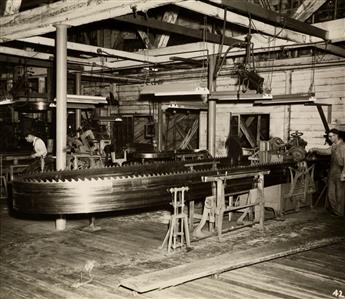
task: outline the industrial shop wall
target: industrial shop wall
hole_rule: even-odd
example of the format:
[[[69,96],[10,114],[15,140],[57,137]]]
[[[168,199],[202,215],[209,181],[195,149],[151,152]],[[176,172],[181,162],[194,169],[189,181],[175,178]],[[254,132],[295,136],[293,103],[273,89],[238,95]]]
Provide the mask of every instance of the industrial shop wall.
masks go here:
[[[318,103],[332,104],[330,111],[324,106],[324,112],[329,118],[329,127],[345,128],[345,59],[326,54],[315,57],[309,56],[260,62],[256,64],[256,71],[265,78],[264,87],[271,89],[273,95],[314,92]],[[248,104],[218,103],[216,121],[216,155],[226,155],[225,143],[229,133],[230,121],[230,113],[237,114],[253,113],[270,115],[270,136],[279,137],[286,141],[290,133],[299,130],[304,133],[303,137],[308,143],[307,148],[324,145],[324,128],[316,107],[299,105],[291,106],[284,105],[280,106],[255,106]],[[152,102],[140,100],[140,92],[144,84],[138,85],[117,85],[117,91],[120,101],[122,113],[147,113],[152,112]],[[166,84],[170,82],[193,82],[203,84],[207,81],[207,73],[203,67],[198,69],[180,70],[160,73],[156,75],[155,79]],[[216,91],[226,90],[233,91],[237,90],[237,79],[233,74],[233,62],[227,62],[218,75]],[[207,113],[201,110],[199,126],[199,148],[207,148]],[[157,106],[154,106],[154,114],[157,118]],[[188,98],[184,99],[180,99],[188,102]]]
[[[331,104],[331,107],[323,107],[324,112],[328,120],[329,126],[345,130],[345,60],[336,58],[328,55],[323,57],[325,63],[318,65],[310,63],[311,58],[299,58],[276,61],[272,67],[273,71],[268,71],[264,63],[259,64],[257,69],[260,75],[265,78],[265,84],[269,84],[273,95],[291,94],[300,93],[315,92],[316,103]],[[298,130],[303,132],[303,137],[308,143],[307,148],[316,146],[320,147],[324,146],[324,128],[316,106],[293,105],[271,106],[254,106],[250,104],[235,104],[219,103],[217,107],[216,130],[216,155],[226,155],[225,143],[229,133],[230,121],[230,114],[241,114],[254,113],[259,114],[270,113],[270,137],[280,137],[286,142],[290,133]],[[220,76],[217,81],[217,90],[233,90],[234,86],[229,86],[229,80],[224,76]],[[203,141],[206,145],[206,135]]]

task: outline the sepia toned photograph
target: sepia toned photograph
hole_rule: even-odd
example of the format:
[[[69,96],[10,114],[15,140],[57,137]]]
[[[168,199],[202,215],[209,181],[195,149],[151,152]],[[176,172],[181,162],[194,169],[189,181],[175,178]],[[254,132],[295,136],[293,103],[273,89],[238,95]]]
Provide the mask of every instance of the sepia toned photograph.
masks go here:
[[[314,299],[345,298],[345,0],[0,0],[0,299]]]

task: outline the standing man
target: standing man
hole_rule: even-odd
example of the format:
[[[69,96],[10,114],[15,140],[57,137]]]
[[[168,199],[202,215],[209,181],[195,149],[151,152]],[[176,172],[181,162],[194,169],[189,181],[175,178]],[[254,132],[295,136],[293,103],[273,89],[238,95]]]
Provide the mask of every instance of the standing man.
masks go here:
[[[29,133],[25,135],[25,138],[28,143],[29,142],[33,143],[33,147],[35,152],[30,156],[33,158],[40,158],[41,160],[41,171],[43,171],[44,167],[44,158],[46,157],[47,153],[47,149],[45,144],[42,139],[39,138],[30,133]]]
[[[331,155],[331,163],[328,178],[328,198],[330,206],[334,215],[340,216],[344,216],[345,192],[345,144],[341,137],[340,132],[336,129],[331,129],[328,134],[328,136],[332,144],[329,148],[325,149],[317,148],[311,148],[309,152],[314,152],[321,155]]]

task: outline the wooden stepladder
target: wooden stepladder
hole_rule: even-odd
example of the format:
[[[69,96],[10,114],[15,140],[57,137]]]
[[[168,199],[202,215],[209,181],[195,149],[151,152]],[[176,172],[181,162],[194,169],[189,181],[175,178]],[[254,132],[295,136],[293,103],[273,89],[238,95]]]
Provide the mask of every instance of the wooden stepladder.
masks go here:
[[[190,239],[188,223],[188,218],[184,211],[185,203],[185,192],[189,191],[189,187],[176,187],[166,190],[172,194],[172,200],[171,204],[173,207],[173,213],[171,216],[168,231],[161,246],[162,249],[167,243],[168,254],[171,250],[171,249],[175,250],[177,248],[184,246],[185,240],[188,247],[190,246]]]

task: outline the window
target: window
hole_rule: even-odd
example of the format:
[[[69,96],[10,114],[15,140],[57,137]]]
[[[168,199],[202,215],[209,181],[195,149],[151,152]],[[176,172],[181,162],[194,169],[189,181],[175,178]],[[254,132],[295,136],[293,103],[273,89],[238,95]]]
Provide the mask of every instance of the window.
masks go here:
[[[259,140],[269,140],[269,114],[231,114],[230,123],[230,129],[229,136],[238,136],[240,140],[242,147],[254,148],[259,146]]]

